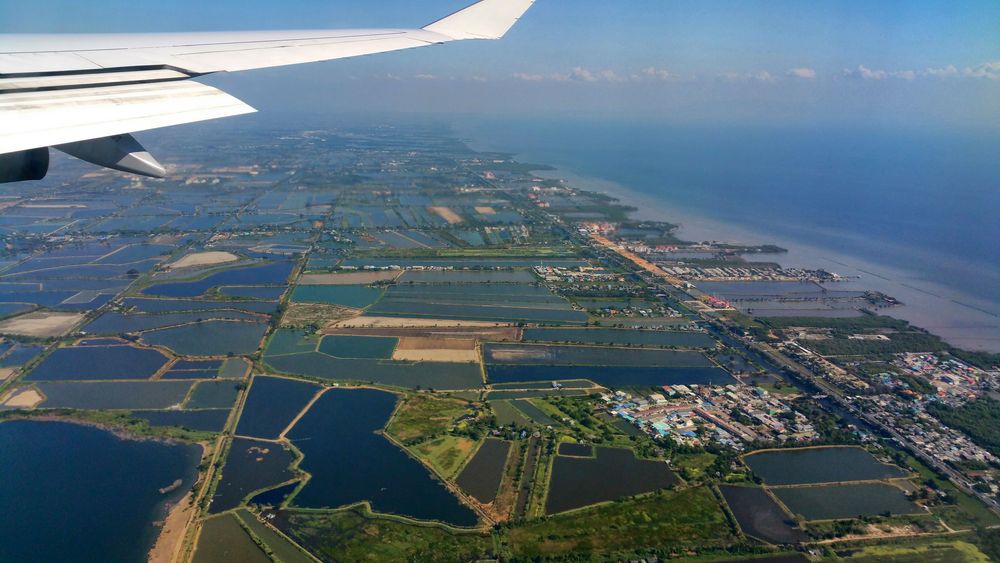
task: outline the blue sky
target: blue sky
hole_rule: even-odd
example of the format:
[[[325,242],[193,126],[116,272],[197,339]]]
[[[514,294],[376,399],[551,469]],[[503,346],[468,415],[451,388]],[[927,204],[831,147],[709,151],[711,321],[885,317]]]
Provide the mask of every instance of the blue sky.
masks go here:
[[[467,43],[307,66],[254,72],[211,79],[262,109],[292,106],[306,110],[549,113],[576,115],[646,115],[687,120],[736,120],[783,122],[854,120],[1000,127],[1000,1],[853,0],[540,0],[504,42]],[[0,32],[112,32],[341,27],[418,27],[465,5],[467,0],[198,0],[146,1],[106,0],[0,1]]]

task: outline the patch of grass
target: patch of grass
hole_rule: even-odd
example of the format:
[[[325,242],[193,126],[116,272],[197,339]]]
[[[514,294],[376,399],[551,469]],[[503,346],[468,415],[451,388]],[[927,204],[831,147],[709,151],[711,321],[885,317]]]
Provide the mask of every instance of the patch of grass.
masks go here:
[[[411,448],[416,455],[427,462],[445,478],[453,478],[465,461],[475,450],[476,442],[466,437],[448,435],[421,443]]]
[[[843,558],[842,561],[859,562],[893,562],[908,563],[914,561],[925,563],[987,562],[991,560],[974,545],[964,541],[957,540],[949,542],[937,541],[915,544],[893,544],[864,547]]]
[[[708,452],[688,454],[679,454],[672,459],[672,465],[677,468],[683,478],[687,480],[696,479],[702,475],[715,461],[718,456]]]
[[[450,431],[455,420],[459,417],[468,412],[467,403],[461,400],[437,397],[429,394],[414,394],[406,398],[399,407],[395,415],[387,428],[387,432],[396,439],[404,443],[409,443],[441,434]]]
[[[676,492],[666,492],[640,498],[619,501],[593,508],[547,518],[511,528],[503,538],[512,555],[521,558],[536,558],[559,557],[571,554],[580,558],[615,559],[622,554],[647,553],[666,554],[699,549],[722,549],[736,542],[725,515],[713,495],[707,488],[699,487]]]
[[[932,512],[940,516],[947,524],[953,528],[986,527],[1000,525],[1000,519],[982,503],[977,499],[956,488],[951,482],[938,476],[934,471],[912,456],[905,455],[905,465],[918,473],[922,481],[932,480],[939,490],[943,491],[956,502],[953,506],[941,508],[932,508]]]
[[[441,527],[413,525],[386,518],[368,518],[361,507],[333,513],[283,512],[275,523],[285,533],[324,560],[346,561],[471,561],[492,557],[494,542],[489,534],[451,532]]]

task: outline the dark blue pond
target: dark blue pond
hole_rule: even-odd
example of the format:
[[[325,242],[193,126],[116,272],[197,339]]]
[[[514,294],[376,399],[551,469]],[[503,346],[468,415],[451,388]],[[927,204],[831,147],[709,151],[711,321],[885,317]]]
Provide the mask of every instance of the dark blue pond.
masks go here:
[[[293,500],[295,505],[305,507],[337,507],[368,499],[374,511],[399,514],[427,520],[436,520],[460,526],[474,526],[477,522],[477,515],[455,497],[420,464],[378,433],[386,423],[396,404],[396,396],[390,393],[367,389],[335,389],[326,392],[287,435],[305,455],[300,467],[313,475],[305,487]]]
[[[0,508],[0,560],[23,563],[61,561],[92,562],[143,562],[159,531],[152,524],[165,516],[165,503],[177,502],[194,483],[201,452],[197,446],[122,439],[102,429],[60,422],[14,421],[0,424]],[[171,487],[179,479],[182,484],[164,495],[159,489]]]
[[[57,349],[40,363],[25,379],[33,381],[83,380],[138,379],[147,379],[157,372],[168,360],[164,354],[154,349],[143,349],[130,346],[83,346]]]
[[[193,297],[203,295],[208,289],[224,285],[279,285],[285,283],[292,270],[294,264],[290,262],[277,262],[272,264],[227,270],[208,276],[202,280],[187,282],[176,282],[157,284],[143,290],[142,294],[172,297]]]

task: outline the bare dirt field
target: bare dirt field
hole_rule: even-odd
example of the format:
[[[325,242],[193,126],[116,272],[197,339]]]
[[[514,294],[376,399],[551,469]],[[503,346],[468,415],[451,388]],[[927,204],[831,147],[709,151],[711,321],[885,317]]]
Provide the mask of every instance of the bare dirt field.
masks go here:
[[[186,255],[179,260],[171,264],[167,265],[167,269],[177,269],[201,266],[222,264],[239,261],[239,257],[232,253],[219,251],[212,251],[208,252],[201,252]]]
[[[42,402],[44,398],[38,391],[33,388],[26,388],[13,393],[3,402],[4,406],[15,408],[33,408]]]
[[[0,382],[6,381],[9,378],[16,372],[15,368],[6,367],[4,368],[0,368]]]
[[[360,314],[360,310],[328,304],[308,303],[293,303],[289,304],[281,320],[281,327],[302,327],[310,325],[315,325],[319,327],[324,327],[341,320],[356,317]]]
[[[363,272],[338,273],[324,274],[305,274],[300,277],[298,281],[299,285],[358,285],[369,284],[381,281],[389,281],[394,280],[403,272],[399,271],[376,271],[370,272],[367,271]]]
[[[62,336],[84,319],[84,313],[54,312],[39,312],[31,313],[0,322],[0,333],[5,334],[44,338]]]
[[[393,355],[393,360],[416,361],[434,361],[464,363],[478,362],[478,354],[476,348],[476,340],[471,338],[456,338],[407,336],[400,338]]]
[[[450,208],[438,206],[436,207],[428,207],[428,210],[436,214],[445,220],[450,224],[459,224],[465,221],[464,219]]]
[[[511,326],[507,323],[497,323],[481,321],[453,320],[440,319],[363,316],[336,322],[331,328],[384,328],[425,327],[496,327]]]
[[[476,212],[482,215],[495,215],[496,213],[495,208],[488,206],[478,206],[474,208]]]
[[[398,328],[400,327],[359,327],[353,328],[337,326],[325,329],[323,334],[338,334],[363,336],[410,337],[464,339],[471,339],[496,342],[505,341],[520,341],[521,333],[519,327],[507,326],[465,327],[461,326],[443,326],[439,327],[431,326]]]

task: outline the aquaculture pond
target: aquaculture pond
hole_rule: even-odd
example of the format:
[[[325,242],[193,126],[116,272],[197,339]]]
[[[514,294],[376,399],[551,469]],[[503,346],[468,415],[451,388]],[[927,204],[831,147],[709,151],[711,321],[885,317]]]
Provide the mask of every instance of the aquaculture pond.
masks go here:
[[[824,520],[853,518],[861,516],[872,516],[887,513],[898,515],[919,513],[924,511],[919,506],[909,500],[901,489],[887,484],[859,484],[855,485],[835,485],[777,488],[771,490],[792,513],[801,515],[808,520]]]
[[[589,457],[594,455],[592,445],[575,443],[564,442],[559,444],[558,450],[558,454],[566,456]]]
[[[321,378],[333,381],[348,381],[369,382],[405,388],[431,388],[439,390],[467,389],[481,386],[482,382],[478,364],[471,363],[423,362],[401,362],[361,359],[341,359],[317,352],[308,352],[274,356],[265,354],[265,359],[268,365],[281,372]]]
[[[154,349],[146,349],[123,345],[116,346],[91,346],[60,348],[51,353],[25,378],[29,381],[104,380],[123,379],[148,379],[167,363],[168,359],[163,353]]]
[[[377,359],[387,359],[391,358],[399,339],[395,337],[383,337],[336,335],[324,336],[319,347],[320,352],[340,358]]]
[[[476,513],[462,504],[420,464],[377,432],[383,428],[395,407],[397,397],[391,393],[367,389],[334,389],[325,393],[287,435],[305,456],[299,467],[312,474],[312,478],[292,502],[297,506],[315,508],[336,507],[367,500],[375,511],[399,514],[427,520],[436,520],[459,526],[474,526],[477,522]]]
[[[727,385],[737,382],[727,371],[717,367],[640,367],[594,366],[526,365],[506,365],[488,364],[487,375],[490,382],[499,383],[525,381],[554,381],[570,379],[588,379],[606,387],[617,388],[631,386],[694,385]]]
[[[276,300],[280,298],[287,288],[285,286],[273,287],[235,286],[220,287],[220,293],[228,296],[261,300]]]
[[[298,285],[293,292],[290,300],[295,302],[318,303],[337,305],[354,308],[364,308],[369,306],[379,299],[383,292],[382,288],[373,287],[362,285]]]
[[[106,409],[165,409],[179,405],[185,398],[192,384],[190,381],[112,381],[108,382],[45,382],[34,385],[47,397],[40,407],[47,408],[67,408],[101,410]]]
[[[22,421],[0,422],[0,506],[5,507],[0,527],[0,561],[22,562],[81,561],[143,562],[159,531],[154,522],[164,519],[167,503],[177,503],[194,483],[201,452],[200,447],[147,440],[126,439],[99,428],[61,422]]]
[[[211,319],[248,320],[259,320],[263,317],[248,312],[224,310],[225,311],[171,313],[161,314],[124,314],[113,310],[105,313],[84,327],[85,332],[92,334],[116,334],[143,331],[160,328],[187,324]]]
[[[899,467],[880,463],[868,452],[861,447],[833,447],[775,450],[747,455],[744,459],[753,472],[769,485],[783,485],[873,480],[904,477],[908,474]]]
[[[711,348],[715,346],[715,341],[707,333],[688,331],[664,331],[597,328],[593,329],[530,328],[524,330],[523,340],[527,341],[550,342],[574,342],[600,344],[690,348]]]
[[[202,295],[211,288],[226,285],[279,285],[284,284],[291,273],[294,264],[290,262],[277,262],[271,264],[231,269],[212,274],[200,280],[190,281],[160,283],[147,287],[141,292],[145,295],[149,295],[169,297],[194,297]]]
[[[458,476],[456,482],[462,490],[483,503],[490,503],[496,498],[512,443],[504,440],[486,439],[473,457],[466,465]]]
[[[241,389],[242,382],[230,380],[212,380],[197,383],[184,406],[188,409],[228,409],[232,408]]]
[[[223,512],[239,506],[244,497],[255,491],[278,485],[292,478],[294,474],[289,468],[295,458],[290,450],[277,443],[241,438],[235,438],[226,457],[221,477],[210,506],[211,512],[216,513]]]
[[[218,321],[206,321],[204,322],[142,333],[143,342],[153,345],[161,345],[183,355],[204,356],[247,355],[256,351],[267,328],[266,323]]]
[[[637,460],[631,450],[605,447],[598,447],[594,458],[556,456],[553,462],[552,472],[546,506],[546,514],[553,514],[598,503],[669,487],[677,482],[677,478],[664,461]]]
[[[746,487],[722,485],[719,488],[729,507],[743,532],[753,537],[777,544],[793,544],[806,539],[805,533],[796,527],[794,519],[787,514],[764,489],[757,487]]]
[[[568,365],[572,366],[589,365],[595,366],[632,367],[711,367],[715,365],[702,352],[586,346],[504,344],[488,343],[483,346],[484,359],[488,363],[518,365]]]
[[[322,387],[308,382],[275,377],[255,376],[243,409],[236,433],[240,435],[269,439],[276,439],[281,433],[303,409]]]

